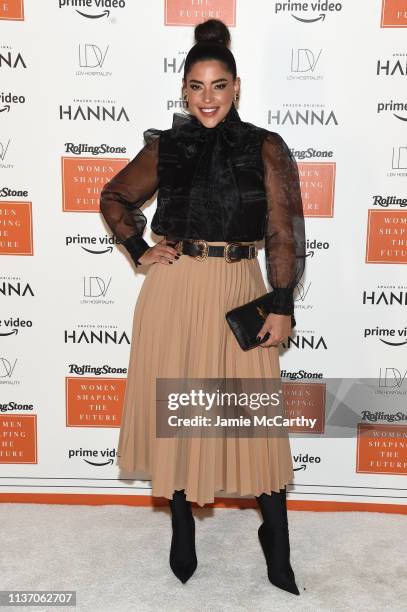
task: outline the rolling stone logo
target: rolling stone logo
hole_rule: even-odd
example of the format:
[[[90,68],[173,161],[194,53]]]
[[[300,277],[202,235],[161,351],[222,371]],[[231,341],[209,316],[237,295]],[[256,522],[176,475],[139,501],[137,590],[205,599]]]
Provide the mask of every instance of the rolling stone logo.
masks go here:
[[[304,213],[304,217],[333,217],[334,213],[334,196],[335,186],[336,162],[297,162],[299,173]]]
[[[66,427],[107,427],[109,428],[120,427],[123,403],[127,378],[66,377]]]
[[[211,18],[219,19],[229,26],[236,26],[236,0],[165,0],[165,25],[194,25]]]
[[[100,212],[99,198],[103,186],[129,162],[129,158],[110,158],[98,159],[87,157],[62,157],[62,199],[63,203],[62,207],[64,212]]]
[[[388,28],[407,27],[407,0],[382,0],[381,28]]]
[[[37,415],[14,415],[0,416],[0,435],[1,439],[0,454],[0,463],[7,464],[35,464],[38,462],[37,453]]]
[[[0,255],[33,255],[33,240],[32,217],[32,202],[0,201]]]
[[[0,19],[9,20],[24,20],[24,0],[0,0]]]
[[[378,425],[359,423],[357,435],[357,452],[356,473],[366,473],[403,474],[407,474],[407,426],[391,425],[380,424]]]
[[[384,263],[407,264],[407,212],[401,211],[392,211],[368,210],[368,220],[365,263]]]

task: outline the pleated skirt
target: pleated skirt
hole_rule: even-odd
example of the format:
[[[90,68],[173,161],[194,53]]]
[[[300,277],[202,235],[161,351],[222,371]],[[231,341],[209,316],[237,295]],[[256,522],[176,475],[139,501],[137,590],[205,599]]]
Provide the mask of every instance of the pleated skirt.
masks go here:
[[[138,473],[133,477],[151,480],[152,495],[171,499],[174,490],[184,489],[187,500],[195,502],[200,506],[214,502],[214,494],[221,491],[239,496],[256,495],[278,491],[293,479],[293,467],[289,439],[272,435],[268,437],[179,437],[165,438],[156,436],[156,378],[281,378],[278,347],[256,347],[248,351],[241,349],[225,318],[226,312],[267,292],[258,259],[244,259],[230,264],[220,257],[209,257],[201,262],[188,255],[183,255],[171,265],[156,263],[149,266],[135,304],[127,379],[119,437],[117,465],[127,473]],[[212,241],[208,244],[225,245],[223,241]]]

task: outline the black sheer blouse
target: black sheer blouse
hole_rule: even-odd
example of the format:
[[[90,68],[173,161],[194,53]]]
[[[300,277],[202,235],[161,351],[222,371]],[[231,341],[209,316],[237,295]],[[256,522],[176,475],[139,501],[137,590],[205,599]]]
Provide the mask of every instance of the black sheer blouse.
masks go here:
[[[149,129],[144,132],[145,145],[128,165],[113,177],[103,188],[100,199],[100,210],[113,233],[130,253],[136,265],[141,265],[138,260],[150,245],[142,238],[147,220],[140,207],[153,196],[158,187],[157,208],[151,222],[151,229],[156,234],[173,238],[199,238],[211,241],[256,241],[264,239],[267,277],[273,289],[273,312],[280,314],[293,314],[293,290],[303,274],[305,266],[305,227],[297,164],[285,142],[280,135],[241,120],[233,104],[225,119],[213,128],[205,128],[194,115],[174,113],[172,127],[168,130]]]

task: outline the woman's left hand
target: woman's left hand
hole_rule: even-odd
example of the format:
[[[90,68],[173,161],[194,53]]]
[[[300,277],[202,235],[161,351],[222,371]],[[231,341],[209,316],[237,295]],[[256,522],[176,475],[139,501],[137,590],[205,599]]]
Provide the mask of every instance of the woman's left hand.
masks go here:
[[[269,313],[263,325],[258,334],[261,338],[268,332],[270,333],[270,337],[264,342],[259,342],[258,346],[265,348],[272,346],[278,346],[279,343],[284,341],[291,334],[291,315],[286,315],[271,313]]]

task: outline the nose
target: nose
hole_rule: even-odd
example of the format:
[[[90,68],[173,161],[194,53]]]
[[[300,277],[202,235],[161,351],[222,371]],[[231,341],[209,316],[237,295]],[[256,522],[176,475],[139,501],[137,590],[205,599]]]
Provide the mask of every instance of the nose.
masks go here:
[[[211,102],[211,93],[210,89],[204,89],[203,95],[203,99],[205,103],[207,103]]]

